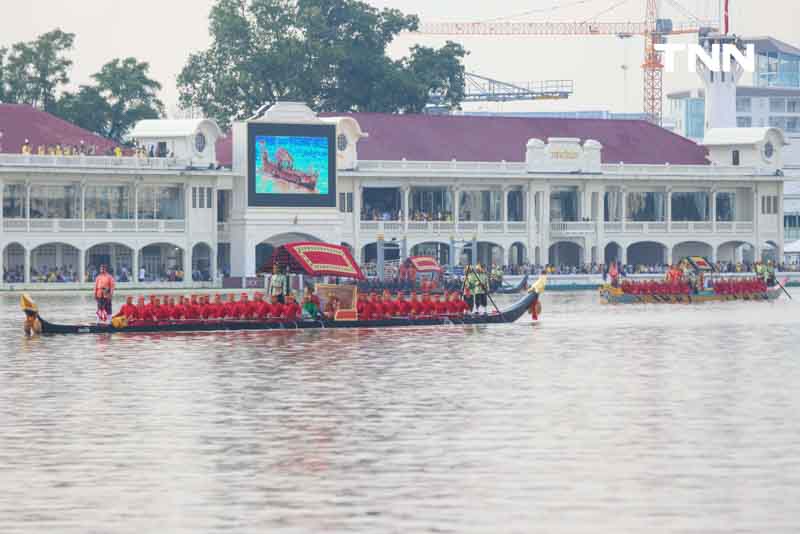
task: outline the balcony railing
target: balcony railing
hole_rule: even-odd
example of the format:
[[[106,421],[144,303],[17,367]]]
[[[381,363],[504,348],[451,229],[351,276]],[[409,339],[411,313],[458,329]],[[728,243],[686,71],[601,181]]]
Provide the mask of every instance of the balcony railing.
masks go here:
[[[714,232],[721,233],[753,233],[753,223],[748,221],[730,222],[716,221],[716,231],[713,221],[674,221],[670,223],[663,221],[651,222],[625,221],[623,230],[623,222],[604,222],[604,233],[609,234],[618,234],[622,233],[643,234],[676,233],[680,234],[693,233],[705,234]]]
[[[176,233],[185,232],[185,220],[165,220],[105,219],[3,219],[3,231],[8,232],[52,232],[57,233],[78,232],[135,232]]]
[[[190,160],[171,158],[149,158],[102,156],[70,156],[7,154],[0,154],[0,166],[59,167],[99,168],[142,169],[166,169],[183,170],[192,165]]]
[[[579,221],[575,222],[551,222],[550,225],[551,233],[561,235],[582,235],[596,231],[596,226],[595,222],[587,221]]]
[[[422,221],[361,221],[359,228],[362,233],[380,233],[393,236],[407,234],[447,235],[457,233],[462,234],[466,233],[489,234],[525,234],[528,230],[527,222],[479,221],[481,222],[469,221],[456,223],[452,222]]]

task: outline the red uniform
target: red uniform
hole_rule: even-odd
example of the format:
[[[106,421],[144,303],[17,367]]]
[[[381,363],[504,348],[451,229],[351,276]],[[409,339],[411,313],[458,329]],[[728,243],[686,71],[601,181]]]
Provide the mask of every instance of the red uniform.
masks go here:
[[[420,301],[416,299],[416,297],[412,295],[412,298],[408,302],[410,316],[416,316],[420,314],[422,309]]]
[[[238,318],[237,311],[237,303],[232,300],[228,300],[223,306],[223,316],[227,318]]]
[[[286,320],[291,321],[297,320],[301,313],[301,307],[293,300],[284,305],[282,313],[282,318]]]
[[[270,303],[271,309],[271,318],[279,318],[283,316],[284,310],[284,305],[279,302],[275,301],[275,302]]]
[[[423,299],[420,303],[419,310],[419,315],[428,316],[433,315],[435,311],[435,307],[433,302],[427,299]]]
[[[404,300],[401,295],[400,301],[399,299],[395,304],[396,308],[396,315],[405,317],[410,315],[411,306],[409,301]]]
[[[174,320],[179,320],[185,318],[185,308],[183,304],[178,304],[171,307],[171,318]]]
[[[137,318],[137,307],[129,300],[120,309],[117,315],[119,316],[123,316],[130,320]]]
[[[449,304],[445,301],[437,301],[439,300],[433,302],[434,312],[438,315],[447,315],[449,311]]]
[[[261,301],[256,308],[255,317],[259,319],[264,319],[269,318],[272,314],[273,307],[270,303],[265,301]]]
[[[153,307],[153,314],[156,320],[161,321],[170,321],[170,311],[167,306],[162,305],[158,305]]]
[[[394,316],[398,314],[396,302],[391,300],[385,299],[383,305],[384,315],[388,317]]]

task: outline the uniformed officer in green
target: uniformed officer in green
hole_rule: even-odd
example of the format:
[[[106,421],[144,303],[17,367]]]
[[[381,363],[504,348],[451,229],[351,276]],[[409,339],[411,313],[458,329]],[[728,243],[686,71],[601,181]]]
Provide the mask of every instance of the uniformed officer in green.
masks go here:
[[[285,274],[281,273],[277,263],[273,265],[273,273],[268,284],[267,292],[270,297],[275,296],[281,304],[285,303],[285,296],[288,292],[288,278]]]

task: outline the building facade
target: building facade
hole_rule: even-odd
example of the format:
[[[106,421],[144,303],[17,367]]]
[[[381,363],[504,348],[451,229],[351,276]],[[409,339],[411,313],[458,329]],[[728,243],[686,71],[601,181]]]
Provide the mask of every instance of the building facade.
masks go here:
[[[375,260],[378,243],[388,243],[397,255],[430,254],[449,265],[467,262],[577,266],[591,263],[668,264],[686,255],[703,255],[719,261],[747,261],[766,254],[779,258],[783,249],[783,180],[780,176],[785,140],[779,129],[748,130],[745,138],[724,131],[709,141],[710,164],[702,147],[641,121],[584,121],[462,117],[395,116],[374,114],[320,117],[301,104],[277,104],[258,121],[266,124],[335,124],[337,181],[334,207],[252,207],[247,204],[246,139],[238,130],[218,143],[213,128],[203,130],[208,148],[232,155],[232,169],[198,168],[180,154],[173,158],[64,157],[0,154],[0,187],[3,208],[0,233],[5,286],[59,279],[84,282],[100,264],[111,265],[118,277],[147,282],[170,280],[185,284],[218,283],[223,275],[252,276],[280,243],[299,240],[347,243],[363,263]]]

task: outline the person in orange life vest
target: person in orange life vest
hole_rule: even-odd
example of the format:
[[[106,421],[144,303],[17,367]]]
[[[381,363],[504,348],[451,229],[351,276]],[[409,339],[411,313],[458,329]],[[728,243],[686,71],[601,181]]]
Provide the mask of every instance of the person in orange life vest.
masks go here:
[[[112,315],[112,300],[115,287],[115,281],[113,276],[107,272],[105,265],[100,265],[100,271],[95,279],[94,294],[97,304],[98,318],[104,321],[109,319]]]
[[[301,313],[301,308],[295,300],[293,293],[289,293],[287,297],[287,303],[284,307],[282,315],[282,318],[288,321],[296,321],[299,317]]]
[[[270,298],[271,301],[270,304],[271,309],[270,314],[270,318],[279,318],[283,316],[283,311],[284,305],[280,303],[278,295],[272,295]]]
[[[404,292],[400,292],[395,303],[396,315],[404,317],[408,317],[410,314],[410,306],[409,302],[405,298]]]
[[[133,302],[133,297],[129,296],[126,299],[126,303],[121,307],[119,311],[115,316],[123,316],[130,321],[137,319],[137,309]]]
[[[237,305],[234,293],[232,293],[228,295],[228,296],[223,308],[223,313],[225,318],[234,318],[238,317],[235,315]]]
[[[410,317],[416,316],[420,314],[421,307],[421,303],[418,299],[416,291],[412,291],[410,295],[410,300],[408,301],[409,313]]]

